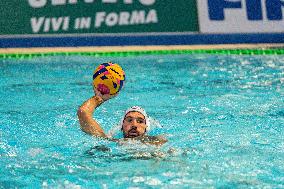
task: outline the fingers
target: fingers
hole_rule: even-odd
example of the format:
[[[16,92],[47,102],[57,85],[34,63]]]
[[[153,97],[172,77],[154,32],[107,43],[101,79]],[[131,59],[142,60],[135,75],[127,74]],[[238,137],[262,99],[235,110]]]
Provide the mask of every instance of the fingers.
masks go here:
[[[94,89],[95,95],[100,97],[105,101],[106,101],[117,96],[118,94],[113,95],[107,94],[103,94],[98,90],[95,88]]]

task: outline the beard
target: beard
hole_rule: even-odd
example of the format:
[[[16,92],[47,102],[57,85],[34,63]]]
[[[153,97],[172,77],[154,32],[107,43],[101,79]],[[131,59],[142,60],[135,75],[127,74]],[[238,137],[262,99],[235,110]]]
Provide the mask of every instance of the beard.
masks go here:
[[[141,135],[136,129],[131,129],[126,133],[124,133],[124,137],[127,138],[133,138],[137,137]]]

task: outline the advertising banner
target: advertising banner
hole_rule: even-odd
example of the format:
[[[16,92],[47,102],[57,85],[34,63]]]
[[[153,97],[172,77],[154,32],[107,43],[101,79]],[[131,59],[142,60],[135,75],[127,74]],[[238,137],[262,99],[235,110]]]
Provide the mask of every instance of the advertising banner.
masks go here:
[[[67,34],[118,34],[141,33],[149,33],[156,32],[161,33],[184,32],[199,32],[198,26],[196,0],[178,0],[174,1],[170,0],[6,0],[1,2],[0,36],[29,35],[34,36],[38,35]]]
[[[284,0],[197,0],[198,5],[199,25],[201,33],[284,33]]]

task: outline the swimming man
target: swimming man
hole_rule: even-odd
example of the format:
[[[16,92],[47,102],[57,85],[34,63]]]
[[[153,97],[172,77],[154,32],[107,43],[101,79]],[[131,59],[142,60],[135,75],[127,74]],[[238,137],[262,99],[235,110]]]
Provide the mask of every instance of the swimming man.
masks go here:
[[[77,112],[81,128],[84,132],[91,135],[95,137],[99,137],[108,139],[114,141],[118,142],[122,140],[138,140],[144,143],[148,144],[161,145],[167,142],[165,138],[161,136],[147,136],[147,132],[150,128],[149,118],[146,113],[145,110],[140,107],[136,106],[130,108],[126,111],[124,116],[121,122],[121,130],[123,133],[124,139],[114,139],[107,136],[102,128],[98,123],[93,117],[94,110],[106,101],[114,97],[106,94],[102,95],[98,90],[94,90],[96,95],[90,98],[82,104],[79,108]]]

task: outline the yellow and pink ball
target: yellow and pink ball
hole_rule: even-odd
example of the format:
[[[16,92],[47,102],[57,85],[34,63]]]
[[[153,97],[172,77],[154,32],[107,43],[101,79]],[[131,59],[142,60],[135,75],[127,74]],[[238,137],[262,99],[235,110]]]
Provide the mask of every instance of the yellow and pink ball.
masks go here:
[[[110,63],[104,63],[98,66],[94,72],[93,77],[93,86],[104,95],[104,94],[115,95],[122,89],[125,79],[125,73],[121,67],[118,64],[109,62]]]

